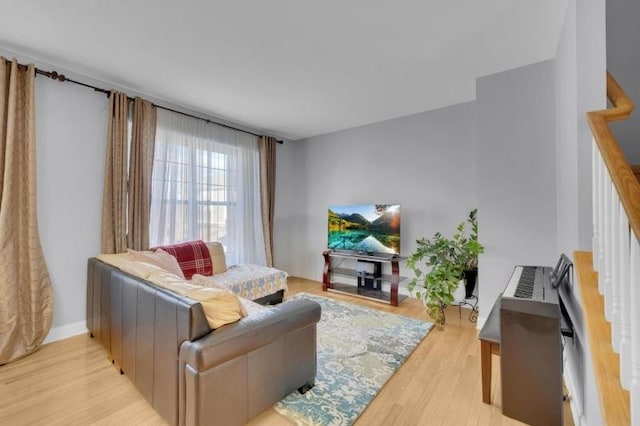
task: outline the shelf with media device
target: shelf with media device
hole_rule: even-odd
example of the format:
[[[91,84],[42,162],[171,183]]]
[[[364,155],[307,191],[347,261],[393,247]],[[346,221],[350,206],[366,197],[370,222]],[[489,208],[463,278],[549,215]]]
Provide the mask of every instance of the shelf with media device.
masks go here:
[[[348,252],[340,252],[328,250],[322,253],[324,257],[323,280],[323,290],[351,295],[379,302],[387,303],[395,307],[407,296],[398,294],[398,285],[407,278],[399,275],[399,262],[406,259],[397,255],[387,256],[381,256],[373,254]],[[384,263],[389,263],[391,267],[391,274],[382,273]],[[349,264],[344,266],[345,261]]]
[[[323,290],[339,292],[391,304],[396,307],[399,301],[407,296],[398,296],[398,284],[406,278],[399,276],[399,261],[405,259],[400,257],[400,206],[396,204],[366,204],[362,205],[333,205],[328,207],[328,250],[323,253],[325,261],[323,276]],[[391,265],[391,274],[384,274],[382,269],[388,269],[387,263]]]

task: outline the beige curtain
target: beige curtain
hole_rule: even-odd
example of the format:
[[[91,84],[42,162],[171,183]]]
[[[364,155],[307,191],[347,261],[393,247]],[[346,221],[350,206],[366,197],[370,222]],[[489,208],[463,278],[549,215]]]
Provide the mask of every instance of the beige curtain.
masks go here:
[[[268,266],[273,266],[273,225],[274,213],[275,191],[276,144],[276,139],[272,137],[262,136],[258,140],[259,147],[260,167],[260,190],[263,230],[265,243],[266,261]]]
[[[102,253],[119,253],[126,250],[127,242],[126,237],[127,167],[128,100],[126,94],[112,91],[109,97],[109,118],[107,140],[107,148],[104,178],[102,223]]]
[[[151,190],[151,184],[156,125],[156,109],[151,102],[136,97],[134,102],[133,125],[129,171],[128,218],[128,247],[137,250],[145,250],[149,248],[149,225]]]
[[[34,92],[35,70],[32,64],[27,67],[19,65],[16,61],[9,62],[0,56],[0,365],[18,359],[36,350],[49,332],[53,315],[53,295],[49,276],[40,243],[36,212],[36,173]]]

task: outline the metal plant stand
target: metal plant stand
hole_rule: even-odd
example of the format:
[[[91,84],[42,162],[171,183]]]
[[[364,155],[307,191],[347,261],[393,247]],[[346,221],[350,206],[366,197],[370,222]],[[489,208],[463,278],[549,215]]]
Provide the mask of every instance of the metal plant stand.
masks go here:
[[[470,307],[471,309],[469,316],[469,321],[474,323],[477,321],[478,313],[478,296],[473,295],[458,303],[459,311],[459,316],[461,319],[461,311],[462,307]]]

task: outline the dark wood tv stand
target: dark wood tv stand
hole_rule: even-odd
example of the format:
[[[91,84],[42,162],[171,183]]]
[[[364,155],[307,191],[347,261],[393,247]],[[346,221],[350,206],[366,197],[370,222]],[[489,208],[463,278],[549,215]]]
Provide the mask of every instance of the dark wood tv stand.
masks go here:
[[[336,252],[328,250],[323,252],[324,261],[323,276],[323,291],[341,293],[385,303],[395,306],[407,296],[398,294],[398,284],[407,278],[399,276],[399,261],[406,259],[399,256],[383,257],[372,255],[344,252]],[[332,259],[340,259],[340,264],[344,261],[356,260],[348,266],[332,265]],[[382,274],[382,266],[386,263],[391,263],[391,274]],[[358,263],[371,271],[359,271]],[[349,284],[335,280],[345,279],[356,283]],[[383,284],[389,284],[390,292],[382,289]]]

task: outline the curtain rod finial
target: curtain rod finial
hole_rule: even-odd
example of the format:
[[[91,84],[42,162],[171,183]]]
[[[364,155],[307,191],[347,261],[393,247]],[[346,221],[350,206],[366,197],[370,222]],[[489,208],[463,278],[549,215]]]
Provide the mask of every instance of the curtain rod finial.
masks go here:
[[[62,74],[57,73],[59,72],[53,71],[51,73],[50,71],[49,77],[55,80],[62,82],[66,81],[66,77]]]

